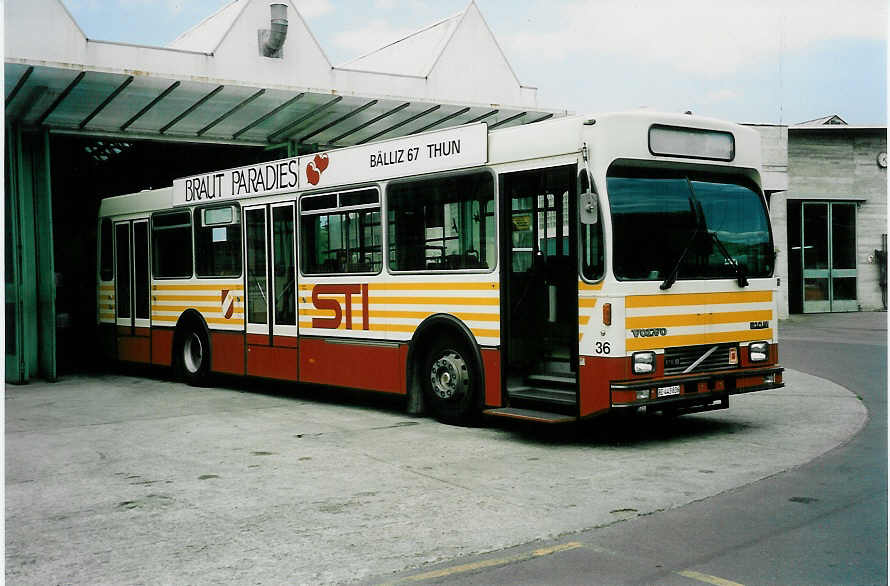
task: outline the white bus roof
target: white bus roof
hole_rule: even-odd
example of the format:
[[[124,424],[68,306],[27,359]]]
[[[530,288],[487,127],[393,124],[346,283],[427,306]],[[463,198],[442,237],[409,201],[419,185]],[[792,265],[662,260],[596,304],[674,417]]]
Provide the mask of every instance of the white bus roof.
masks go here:
[[[487,159],[482,164],[492,165],[572,154],[579,151],[583,140],[587,141],[594,161],[608,164],[615,159],[636,159],[750,168],[760,170],[760,135],[752,129],[723,120],[684,114],[659,113],[648,111],[631,111],[594,114],[551,119],[533,124],[492,130],[487,132]],[[731,162],[699,160],[659,156],[649,153],[648,128],[654,124],[708,130],[731,132],[735,142],[735,156]],[[141,213],[171,209],[174,202],[174,187],[165,188],[106,198],[100,203],[100,216]],[[360,149],[361,156],[384,147],[413,137],[327,151],[332,155]],[[301,157],[263,163],[258,165],[276,165],[299,160],[296,168],[302,168],[315,154]],[[412,136],[441,135],[468,127],[455,127]],[[305,191],[314,188],[309,185],[302,185],[283,192]],[[374,177],[369,177],[353,182],[368,182],[378,180]],[[341,181],[337,186],[349,185]]]

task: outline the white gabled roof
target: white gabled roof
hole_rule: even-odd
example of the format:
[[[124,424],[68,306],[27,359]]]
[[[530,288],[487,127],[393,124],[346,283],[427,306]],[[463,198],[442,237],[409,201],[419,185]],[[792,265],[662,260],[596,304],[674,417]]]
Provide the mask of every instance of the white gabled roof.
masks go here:
[[[350,69],[411,76],[426,77],[462,19],[464,11],[417,31],[405,37],[338,66],[341,69]]]
[[[242,0],[234,0],[209,16],[199,23],[181,34],[175,40],[168,44],[168,48],[207,53],[213,53],[222,41],[226,34],[231,28],[247,3]]]
[[[797,127],[808,126],[837,125],[847,125],[847,122],[838,115],[832,115],[826,116],[811,120],[806,121],[793,125]]]

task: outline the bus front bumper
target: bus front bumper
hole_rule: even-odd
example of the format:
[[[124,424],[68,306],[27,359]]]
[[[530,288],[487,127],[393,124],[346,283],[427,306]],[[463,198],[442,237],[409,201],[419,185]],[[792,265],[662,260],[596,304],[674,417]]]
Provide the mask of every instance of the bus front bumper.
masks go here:
[[[782,375],[784,368],[775,365],[762,368],[712,372],[693,375],[630,381],[618,381],[610,383],[611,407],[615,408],[646,407],[653,410],[670,409],[678,409],[686,411],[702,411],[727,407],[729,395],[781,388],[784,387]]]

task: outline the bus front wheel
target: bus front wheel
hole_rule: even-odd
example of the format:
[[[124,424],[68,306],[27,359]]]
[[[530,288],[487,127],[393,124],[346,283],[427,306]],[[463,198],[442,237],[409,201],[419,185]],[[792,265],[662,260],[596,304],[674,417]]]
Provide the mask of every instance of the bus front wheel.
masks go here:
[[[443,338],[435,341],[427,354],[422,373],[422,380],[426,402],[437,419],[443,422],[464,425],[473,423],[478,415],[477,394],[478,379],[474,362],[466,344],[450,338]]]
[[[188,384],[196,386],[203,384],[209,369],[209,345],[203,332],[197,328],[190,328],[184,332],[180,338],[176,353],[178,370]]]

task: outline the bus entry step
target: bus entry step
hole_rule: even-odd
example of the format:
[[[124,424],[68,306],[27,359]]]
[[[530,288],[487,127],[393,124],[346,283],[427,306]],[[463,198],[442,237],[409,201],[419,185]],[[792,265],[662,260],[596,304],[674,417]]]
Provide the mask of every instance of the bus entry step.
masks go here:
[[[483,411],[484,415],[510,418],[536,422],[545,423],[567,423],[575,421],[575,417],[568,415],[528,409],[506,407],[502,408],[488,409]]]

